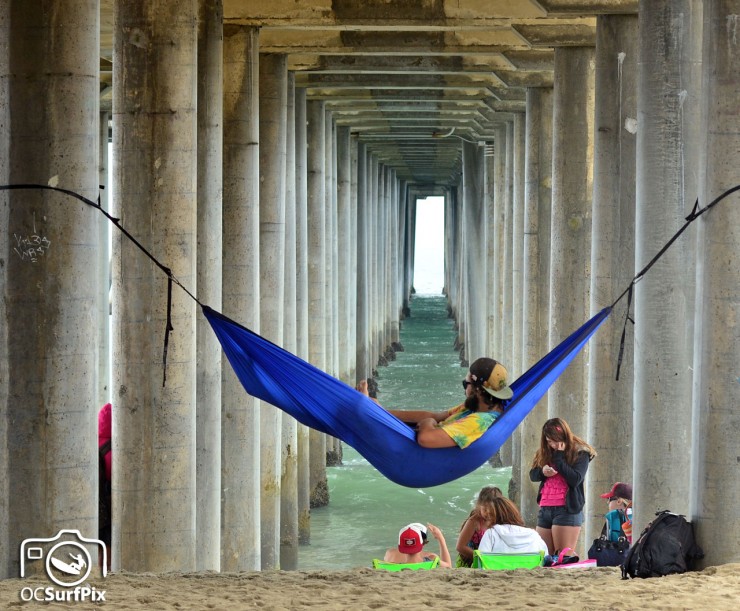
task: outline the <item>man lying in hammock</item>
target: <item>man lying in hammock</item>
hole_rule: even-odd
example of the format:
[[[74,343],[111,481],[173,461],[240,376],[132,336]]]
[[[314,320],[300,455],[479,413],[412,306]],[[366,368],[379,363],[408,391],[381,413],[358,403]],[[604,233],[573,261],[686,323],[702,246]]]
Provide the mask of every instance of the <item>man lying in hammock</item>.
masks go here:
[[[513,393],[507,382],[508,373],[504,366],[491,358],[480,358],[472,363],[466,376],[462,382],[466,398],[463,403],[445,412],[433,412],[421,410],[386,410],[406,423],[416,424],[417,435],[416,440],[419,445],[428,448],[441,448],[459,446],[462,450],[479,438],[495,421],[503,411],[503,402],[512,398]],[[361,380],[357,386],[357,390],[368,396],[368,385],[366,380]]]

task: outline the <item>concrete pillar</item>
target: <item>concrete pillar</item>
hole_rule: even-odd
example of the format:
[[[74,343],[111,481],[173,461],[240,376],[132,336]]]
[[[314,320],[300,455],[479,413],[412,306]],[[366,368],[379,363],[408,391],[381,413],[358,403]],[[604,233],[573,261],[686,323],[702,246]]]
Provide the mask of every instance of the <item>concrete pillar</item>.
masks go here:
[[[457,185],[453,190],[455,199],[456,239],[455,268],[453,281],[456,286],[456,314],[455,318],[458,334],[458,340],[460,351],[460,363],[462,367],[467,367],[470,362],[465,353],[465,341],[468,321],[466,315],[467,309],[468,295],[466,276],[464,271],[465,261],[464,255],[466,238],[466,230],[464,220],[463,193],[461,185]]]
[[[511,226],[512,240],[511,274],[512,282],[512,303],[511,362],[506,362],[512,380],[523,374],[522,364],[524,360],[522,336],[523,332],[523,253],[524,243],[523,236],[524,208],[525,158],[525,117],[523,113],[515,113],[513,123],[513,193]],[[520,494],[522,483],[521,472],[522,462],[528,466],[531,459],[522,456],[521,427],[517,427],[512,434],[512,476],[509,486],[509,497],[521,506]]]
[[[224,26],[224,139],[223,248],[223,312],[258,333],[260,324],[259,289],[259,116],[258,28]],[[229,424],[222,426],[221,501],[221,571],[260,570],[260,435],[259,402],[244,391],[230,366],[223,366],[222,371],[222,422]]]
[[[97,214],[98,236],[98,253],[96,257],[99,289],[97,295],[98,354],[97,405],[101,407],[110,401],[110,375],[111,371],[110,354],[110,313],[111,309],[110,298],[110,253],[109,240],[112,227],[110,221],[102,215]],[[98,183],[102,188],[99,194],[101,207],[108,212],[110,190],[109,179],[110,161],[108,152],[109,146],[110,119],[111,113],[102,109],[99,115],[98,132],[99,141],[98,146],[99,156]]]
[[[487,263],[485,253],[487,234],[485,219],[485,199],[483,193],[485,178],[485,161],[482,147],[463,141],[463,205],[466,236],[463,256],[465,261],[464,267],[467,286],[468,302],[466,356],[469,362],[486,355],[487,321]]]
[[[19,544],[27,537],[52,537],[62,528],[79,529],[83,536],[97,537],[97,505],[98,315],[99,274],[89,272],[98,253],[98,212],[70,197],[50,191],[19,190],[0,192],[0,219],[2,226],[0,321],[0,457],[0,574],[4,577],[19,577]],[[34,3],[15,1],[0,5],[0,181],[11,183],[42,183],[69,189],[90,199],[97,200],[99,96],[98,73],[99,29],[97,5],[90,3],[68,8],[60,2]],[[31,573],[45,573],[40,562],[26,564]]]
[[[297,245],[296,200],[296,178],[295,75],[290,71],[287,76],[287,116],[285,194],[284,314],[283,333],[283,348],[295,354],[297,350],[297,316],[296,309],[297,275],[296,251]],[[281,437],[280,522],[280,560],[279,565],[282,570],[296,570],[298,561],[298,422],[287,414],[283,414],[281,421],[282,433]]]
[[[368,341],[369,315],[369,277],[370,271],[368,263],[369,236],[368,191],[367,185],[368,175],[368,158],[366,144],[358,143],[357,196],[357,307],[355,323],[356,327],[356,381],[372,377],[372,367],[370,360]]]
[[[329,251],[327,273],[331,279],[328,285],[332,293],[327,293],[327,323],[331,331],[330,365],[328,362],[327,371],[335,377],[341,378],[339,367],[340,358],[339,347],[340,322],[339,317],[340,286],[339,279],[339,266],[338,262],[339,254],[337,162],[337,127],[331,112],[327,111],[326,116],[327,140],[327,168],[330,173],[327,177],[327,232]],[[340,440],[332,437],[327,437],[326,465],[341,465],[342,448]]]
[[[307,101],[308,183],[307,215],[308,221],[308,279],[309,361],[319,369],[326,370],[328,339],[326,319],[326,286],[327,280],[325,231],[326,227],[325,162],[325,114],[323,101]],[[312,507],[323,506],[328,503],[328,489],[325,470],[326,460],[326,435],[312,429],[309,434],[310,442],[310,498]]]
[[[261,54],[259,61],[259,140],[270,144],[259,148],[259,172],[260,176],[259,209],[260,330],[261,336],[281,346],[283,342],[284,307],[285,197],[287,126],[287,55]],[[263,570],[277,568],[279,564],[280,534],[280,462],[282,450],[282,411],[263,401],[260,414],[261,526],[261,565]]]
[[[335,216],[335,205],[336,197],[334,182],[334,153],[333,120],[331,112],[325,110],[324,127],[325,132],[324,141],[324,183],[325,227],[324,231],[325,239],[324,255],[325,259],[325,287],[324,300],[325,310],[324,314],[326,339],[325,370],[332,375],[336,375],[336,348],[335,344],[336,334],[336,301],[335,294],[336,290],[335,275],[336,268],[334,264],[336,247]],[[333,445],[331,440],[327,439],[327,449]]]
[[[512,235],[512,360],[507,364],[512,380],[524,372],[523,365],[524,359],[522,337],[524,321],[523,316],[523,284],[524,216],[525,200],[524,196],[525,180],[526,121],[524,113],[515,113],[513,124],[513,176]],[[518,427],[514,434],[518,434]]]
[[[367,255],[368,277],[368,300],[369,304],[368,315],[368,328],[369,364],[372,372],[378,364],[377,329],[377,276],[378,266],[376,237],[377,233],[377,171],[378,167],[377,158],[370,152],[368,156],[367,199],[368,214],[366,227],[368,235],[367,239],[368,245]]]
[[[307,179],[307,157],[306,90],[302,88],[295,88],[295,146],[296,270],[296,355],[305,360],[309,360],[309,344],[308,340],[309,330],[308,315],[309,305],[308,282]],[[298,461],[297,472],[298,536],[300,544],[308,543],[310,536],[310,472],[309,429],[300,423],[297,427]]]
[[[449,190],[449,200],[448,213],[445,220],[445,226],[449,228],[449,249],[446,251],[450,253],[449,261],[447,265],[448,283],[449,290],[448,295],[451,315],[455,323],[455,327],[457,332],[454,347],[459,350],[464,341],[463,331],[460,327],[461,301],[460,288],[460,283],[463,276],[460,272],[460,264],[463,240],[462,239],[462,227],[459,191],[456,187]]]
[[[197,192],[197,292],[200,300],[218,311],[222,310],[222,252],[223,140],[223,11],[221,0],[199,0],[197,119],[198,123]],[[220,570],[221,492],[221,347],[207,320],[201,314],[196,317],[197,346],[196,411],[196,474],[197,490],[196,523],[196,570]]]
[[[445,189],[444,224],[444,238],[445,242],[444,253],[444,292],[447,297],[449,314],[453,316],[454,301],[453,300],[455,290],[452,281],[452,275],[454,263],[455,242],[454,221],[454,210],[451,191],[450,189]],[[416,195],[413,203],[417,202]],[[489,338],[490,336],[490,325],[489,327]]]
[[[503,280],[502,274],[503,267],[501,263],[503,259],[503,234],[506,191],[506,152],[507,148],[506,125],[502,124],[495,127],[494,154],[494,174],[493,178],[494,192],[493,200],[489,204],[489,212],[488,216],[489,230],[488,269],[491,269],[492,291],[489,295],[488,323],[490,348],[489,353],[493,355],[502,353],[503,344],[501,318],[503,314],[503,294],[502,290]]]
[[[635,337],[634,360],[633,464],[635,513],[634,532],[640,532],[658,510],[667,508],[680,513],[688,513],[690,457],[686,449],[690,445],[693,347],[695,245],[691,240],[679,240],[635,288],[634,303]],[[684,222],[691,210],[698,191],[695,170],[699,165],[701,82],[700,71],[702,14],[700,3],[686,1],[642,3],[639,16],[638,115],[636,193],[635,268],[641,270]]]
[[[494,351],[494,325],[495,317],[494,312],[495,272],[492,263],[495,259],[494,243],[496,227],[493,221],[495,217],[495,200],[496,192],[495,179],[498,160],[495,151],[491,150],[485,158],[486,171],[485,176],[485,196],[486,240],[484,253],[486,260],[486,267],[488,271],[486,275],[486,343],[484,347],[486,355],[492,355]]]
[[[705,552],[704,567],[738,561],[738,536],[740,519],[736,510],[738,496],[737,463],[740,447],[738,440],[740,392],[736,365],[740,359],[740,331],[736,323],[740,316],[740,237],[737,229],[740,225],[740,208],[737,192],[702,217],[698,245],[696,316],[697,337],[693,371],[694,381],[694,420],[692,426],[692,487],[690,516],[695,520],[696,535]],[[705,205],[728,189],[738,184],[737,167],[740,148],[740,119],[737,112],[737,101],[740,96],[740,58],[736,36],[740,11],[740,3],[736,0],[704,1],[703,87],[705,115],[702,130],[706,135],[706,158],[700,203]]]
[[[554,79],[553,124],[552,216],[550,254],[550,317],[549,344],[553,347],[585,322],[589,313],[590,275],[593,141],[594,49],[589,47],[556,48]],[[587,431],[587,394],[586,365],[588,358],[588,345],[550,389],[548,409],[550,417],[560,417],[566,420],[576,435],[585,436]]]
[[[168,313],[168,292],[163,273],[130,242],[120,235],[114,238],[113,300],[113,407],[113,568],[139,572],[192,571],[196,568],[195,547],[196,471],[196,355],[195,303],[177,287],[172,290],[172,311]],[[168,0],[142,10],[138,4],[116,3],[114,24],[121,35],[114,38],[114,196],[112,213],[186,287],[196,287],[197,114],[196,109],[197,58],[197,3]],[[173,327],[169,337],[165,383],[162,364],[163,334],[170,321]]]
[[[400,290],[400,276],[399,253],[403,248],[404,243],[399,224],[399,183],[395,170],[391,170],[390,182],[391,188],[389,195],[389,252],[391,272],[389,301],[390,305],[390,341],[391,349],[394,353],[403,349],[400,343],[400,323],[401,309],[399,304]]]
[[[405,305],[409,304],[413,289],[413,274],[415,259],[416,225],[417,203],[416,198],[411,196],[409,185],[407,185],[403,193],[403,197],[406,205],[406,211],[407,227],[406,231],[407,241],[405,256],[405,269],[406,277],[403,296]],[[443,205],[447,204],[447,197],[444,197]],[[444,277],[443,279],[443,286],[438,288],[443,291],[444,289]]]
[[[348,345],[347,349],[349,363],[348,382],[351,386],[357,382],[357,353],[356,316],[358,309],[357,291],[358,275],[358,262],[357,251],[358,233],[357,229],[358,217],[358,204],[359,200],[358,193],[358,138],[350,135],[350,181],[349,190],[350,194],[349,209],[349,234],[348,238],[349,262],[350,292],[348,298]]]
[[[501,342],[498,346],[494,358],[501,359],[513,376],[515,372],[512,368],[513,356],[513,302],[512,283],[513,273],[512,264],[513,242],[513,208],[514,186],[514,132],[513,119],[506,122],[505,190],[500,220],[502,225],[499,246],[499,262],[502,262],[500,274],[501,310],[498,321]],[[499,452],[503,466],[513,465],[513,436],[510,436],[501,447]]]
[[[595,61],[595,117],[593,222],[591,260],[592,269],[590,310],[591,316],[613,302],[629,284],[634,275],[635,155],[636,139],[638,19],[636,15],[598,16]],[[604,522],[606,503],[598,495],[609,490],[615,481],[632,482],[632,395],[633,329],[630,323],[619,381],[614,380],[626,310],[625,298],[590,341],[590,358],[588,374],[588,440],[607,460],[594,460],[588,471],[585,541],[598,537]]]
[[[351,221],[350,206],[351,200],[350,127],[338,127],[337,132],[337,223],[338,251],[337,263],[338,273],[338,314],[337,318],[339,333],[338,354],[339,364],[338,377],[348,383],[354,383],[350,376],[350,361],[354,359],[354,354],[350,359],[349,341],[354,313],[350,309],[350,296],[356,292],[351,278],[351,258],[350,251],[355,242],[351,242]]]
[[[380,183],[380,191],[378,200],[379,208],[378,218],[379,222],[378,242],[379,288],[379,345],[386,365],[392,359],[389,350],[389,300],[388,302],[390,268],[389,255],[389,202],[390,180],[390,167],[384,164],[379,177]]]
[[[7,339],[8,319],[5,299],[0,299],[0,319],[3,323],[0,327],[0,488],[3,492],[0,496],[0,579],[15,577],[20,573],[12,574],[9,568],[12,562],[11,552],[16,555],[15,541],[11,546],[9,528],[9,488],[9,463],[7,434],[9,355]],[[0,5],[0,184],[7,184],[9,180],[10,138],[10,89],[9,85],[10,65],[9,43],[10,39],[10,4],[5,2]],[[0,226],[9,227],[9,209],[7,193],[1,192],[0,197]],[[10,249],[10,237],[7,231],[0,232],[0,252],[4,258]],[[7,264],[0,268],[0,286],[7,287]]]
[[[373,216],[374,242],[374,255],[370,263],[375,267],[373,275],[374,279],[375,327],[374,340],[378,357],[375,362],[381,365],[387,365],[385,354],[386,345],[384,332],[385,316],[385,280],[387,276],[387,269],[385,263],[385,233],[386,229],[385,218],[386,166],[378,162],[376,176],[376,195],[374,199],[375,212]]]
[[[553,89],[527,88],[526,118],[525,187],[524,207],[523,300],[524,322],[522,340],[524,351],[522,371],[526,371],[548,352],[551,212],[552,162],[552,114]],[[547,419],[548,410],[546,394],[527,416],[520,426],[521,432],[521,511],[526,523],[534,528],[538,509],[536,499],[539,484],[530,481],[529,476],[532,461],[539,446],[542,426]]]
[[[514,193],[514,128],[513,121],[506,121],[506,188],[503,212],[503,241],[499,255],[503,264],[501,272],[502,288],[502,312],[499,318],[499,324],[501,328],[501,344],[496,353],[513,375],[513,324],[514,320],[513,311],[513,215]]]

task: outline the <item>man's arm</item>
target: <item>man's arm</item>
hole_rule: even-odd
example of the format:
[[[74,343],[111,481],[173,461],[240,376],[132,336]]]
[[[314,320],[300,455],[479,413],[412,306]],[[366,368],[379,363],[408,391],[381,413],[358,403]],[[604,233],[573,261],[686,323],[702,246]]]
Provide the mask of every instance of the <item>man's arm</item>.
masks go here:
[[[404,422],[411,423],[419,423],[424,420],[433,419],[436,423],[446,419],[449,415],[449,411],[443,412],[433,412],[421,410],[401,410],[385,409],[390,413]]]
[[[421,447],[432,448],[457,447],[456,442],[441,428],[437,427],[437,421],[433,418],[428,418],[423,420],[419,421],[417,429],[417,442]]]
[[[432,418],[437,422],[444,420],[450,416],[450,410],[443,412],[434,412],[423,410],[400,410],[388,409],[384,407],[387,411],[404,422],[414,424],[418,423],[422,420]],[[362,379],[356,386],[356,390],[369,397],[367,380]],[[380,405],[379,401],[375,397],[370,397],[375,402]]]

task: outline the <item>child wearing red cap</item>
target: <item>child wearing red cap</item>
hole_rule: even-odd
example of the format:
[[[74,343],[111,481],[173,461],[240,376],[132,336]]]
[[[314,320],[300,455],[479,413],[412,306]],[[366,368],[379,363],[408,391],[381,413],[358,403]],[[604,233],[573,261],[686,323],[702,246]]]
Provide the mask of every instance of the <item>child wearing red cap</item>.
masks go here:
[[[610,491],[600,495],[601,498],[608,499],[608,511],[605,515],[606,523],[605,527],[610,541],[618,541],[620,537],[626,537],[629,542],[632,543],[632,488],[631,484],[620,482],[616,482]]]
[[[439,561],[439,567],[451,568],[451,559],[444,536],[438,527],[430,523],[425,526],[419,523],[411,523],[400,530],[397,548],[388,549],[385,554],[384,561],[399,564],[408,564],[432,561],[439,556],[432,552],[424,552],[423,547],[428,542],[427,535],[427,529],[432,535],[439,543],[440,548]]]

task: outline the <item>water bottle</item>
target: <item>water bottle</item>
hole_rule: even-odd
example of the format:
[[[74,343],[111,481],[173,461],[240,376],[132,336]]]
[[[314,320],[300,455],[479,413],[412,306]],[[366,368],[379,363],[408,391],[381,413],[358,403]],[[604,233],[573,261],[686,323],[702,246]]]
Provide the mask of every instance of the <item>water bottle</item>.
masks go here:
[[[633,511],[631,507],[628,507],[626,510],[626,517],[629,522],[633,521],[632,520],[632,515]]]

